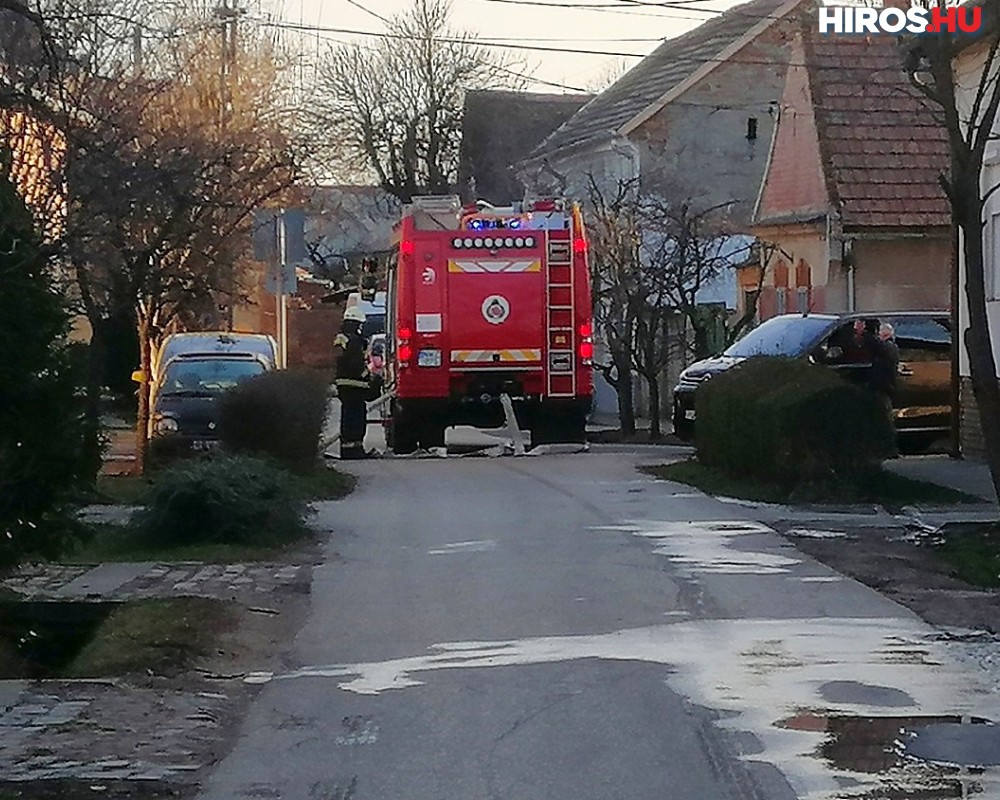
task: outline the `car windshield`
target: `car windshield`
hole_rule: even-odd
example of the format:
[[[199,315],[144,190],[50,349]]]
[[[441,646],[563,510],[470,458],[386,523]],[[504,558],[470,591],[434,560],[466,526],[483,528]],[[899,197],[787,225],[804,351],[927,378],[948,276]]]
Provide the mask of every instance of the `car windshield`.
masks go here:
[[[177,361],[167,366],[162,385],[162,395],[211,395],[223,392],[248,379],[264,372],[264,366],[259,362],[248,359],[206,359]]]
[[[798,357],[805,353],[830,326],[830,320],[816,317],[801,316],[777,317],[765,322],[728,348],[724,353],[725,356],[744,358],[756,356],[775,356]]]
[[[362,334],[366,339],[378,334],[384,333],[385,329],[385,313],[377,315],[368,315],[362,327]]]

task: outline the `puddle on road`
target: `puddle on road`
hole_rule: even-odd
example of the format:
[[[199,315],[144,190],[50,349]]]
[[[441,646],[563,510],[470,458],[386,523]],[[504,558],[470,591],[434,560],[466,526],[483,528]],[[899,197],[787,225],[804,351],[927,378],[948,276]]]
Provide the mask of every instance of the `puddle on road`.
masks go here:
[[[851,783],[869,788],[859,791],[847,791],[839,797],[863,800],[929,800],[933,798],[967,798],[972,796],[995,797],[1000,771],[987,771],[952,758],[957,752],[1000,755],[998,728],[985,719],[963,717],[956,715],[865,716],[807,711],[778,722],[777,727],[789,730],[824,733],[825,737],[815,754],[839,774],[845,784]]]
[[[751,536],[773,534],[773,529],[761,523],[729,520],[715,521],[668,521],[642,520],[611,526],[592,526],[590,530],[604,530],[629,533],[652,540],[654,553],[668,557],[673,563],[690,572],[736,575],[778,575],[791,573],[792,568],[802,563],[802,555],[789,545],[779,544],[769,545],[766,550],[740,548],[739,542]]]

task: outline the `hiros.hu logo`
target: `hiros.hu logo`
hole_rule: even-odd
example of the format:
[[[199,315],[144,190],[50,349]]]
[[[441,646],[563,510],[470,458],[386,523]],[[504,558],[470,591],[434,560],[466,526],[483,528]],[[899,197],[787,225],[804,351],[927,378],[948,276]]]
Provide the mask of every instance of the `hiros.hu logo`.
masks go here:
[[[930,8],[914,6],[904,10],[896,7],[876,8],[844,6],[822,6],[818,9],[819,31],[824,34],[891,34],[976,33],[982,28],[982,8],[978,6],[960,6],[949,4],[945,7],[934,5]]]

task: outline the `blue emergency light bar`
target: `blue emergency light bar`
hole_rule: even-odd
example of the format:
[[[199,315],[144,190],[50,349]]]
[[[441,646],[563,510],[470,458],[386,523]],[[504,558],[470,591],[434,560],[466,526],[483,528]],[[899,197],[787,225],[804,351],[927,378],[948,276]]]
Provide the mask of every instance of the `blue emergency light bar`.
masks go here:
[[[513,219],[493,218],[476,218],[469,221],[466,228],[470,230],[515,229],[521,228],[521,220],[517,218]]]

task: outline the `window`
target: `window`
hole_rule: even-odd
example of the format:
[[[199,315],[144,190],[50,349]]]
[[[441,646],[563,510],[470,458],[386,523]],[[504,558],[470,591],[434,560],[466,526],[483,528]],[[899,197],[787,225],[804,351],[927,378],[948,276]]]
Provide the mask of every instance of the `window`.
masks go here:
[[[989,238],[984,249],[984,257],[988,260],[984,267],[985,291],[987,300],[995,300],[1000,299],[1000,277],[998,273],[1000,269],[1000,214],[995,213],[991,217],[986,233]]]
[[[797,311],[804,314],[809,311],[809,287],[799,287],[797,290]]]
[[[776,315],[787,314],[787,289],[782,287],[776,288]]]
[[[743,313],[746,314],[752,312],[751,318],[754,325],[759,324],[759,291],[755,290],[744,290],[743,295]]]

